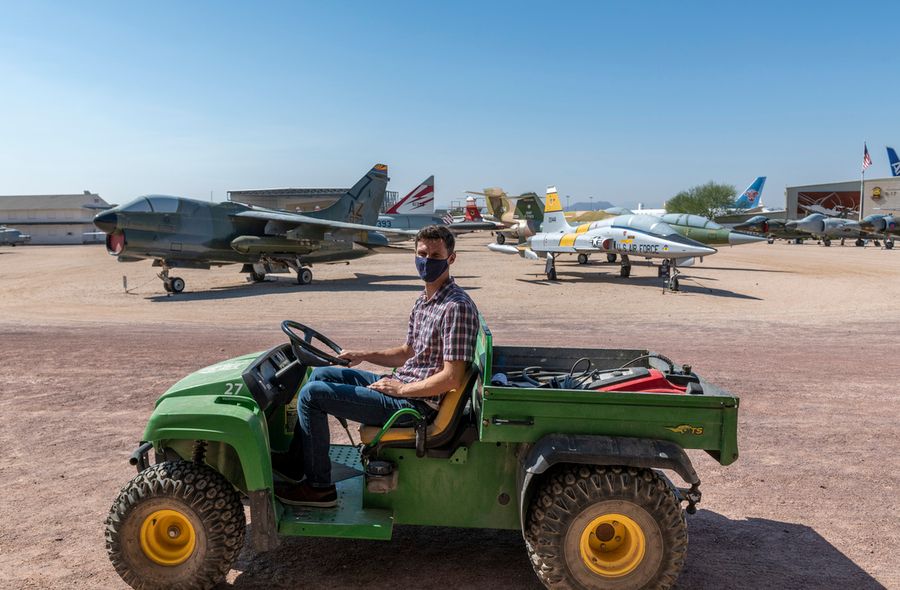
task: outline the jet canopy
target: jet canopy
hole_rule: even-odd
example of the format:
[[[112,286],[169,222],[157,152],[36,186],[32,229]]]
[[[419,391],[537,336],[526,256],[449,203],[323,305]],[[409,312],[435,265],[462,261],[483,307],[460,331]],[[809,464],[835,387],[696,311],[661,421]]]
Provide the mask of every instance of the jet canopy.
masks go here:
[[[688,214],[671,213],[661,216],[662,220],[667,223],[676,225],[702,229],[717,230],[724,229],[723,226],[703,216]]]

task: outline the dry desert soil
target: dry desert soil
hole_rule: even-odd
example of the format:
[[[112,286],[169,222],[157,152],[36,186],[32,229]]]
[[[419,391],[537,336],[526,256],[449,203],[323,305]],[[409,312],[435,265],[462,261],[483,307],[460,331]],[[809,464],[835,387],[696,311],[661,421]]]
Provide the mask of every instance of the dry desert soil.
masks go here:
[[[797,588],[834,589],[900,588],[900,410],[897,332],[900,322],[900,252],[868,247],[766,244],[727,248],[686,271],[680,294],[663,294],[654,268],[635,265],[631,279],[619,279],[617,267],[595,260],[581,267],[573,260],[559,264],[559,282],[544,281],[541,264],[486,251],[487,234],[463,236],[454,273],[488,320],[496,343],[556,346],[646,348],[662,352],[740,397],[739,461],[724,468],[702,452],[690,453],[705,492],[697,514],[689,517],[690,547],[678,589]],[[421,289],[409,253],[382,254],[340,265],[317,266],[312,285],[300,286],[284,275],[257,285],[246,282],[235,266],[179,273],[188,283],[184,294],[167,297],[148,262],[119,264],[99,246],[45,247],[0,248],[0,588],[125,588],[105,556],[103,521],[119,489],[135,474],[127,462],[157,397],[175,380],[208,364],[282,342],[279,322],[287,317],[315,326],[345,347],[364,348],[395,344],[404,338],[408,311]],[[291,537],[265,555],[245,547],[223,587],[246,588],[432,588],[539,589],[517,532],[397,527],[391,543]],[[127,275],[131,293],[123,291],[122,276]],[[334,441],[346,440],[334,428]]]

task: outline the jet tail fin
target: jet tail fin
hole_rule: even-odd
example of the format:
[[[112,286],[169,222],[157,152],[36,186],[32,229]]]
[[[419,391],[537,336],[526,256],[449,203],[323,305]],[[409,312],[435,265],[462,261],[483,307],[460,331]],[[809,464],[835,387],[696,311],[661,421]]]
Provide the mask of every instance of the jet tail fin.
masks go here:
[[[757,177],[738,198],[735,202],[735,208],[740,209],[750,209],[759,206],[762,193],[766,179],[763,175],[762,177]]]
[[[375,225],[384,200],[386,187],[389,180],[387,164],[377,164],[350,189],[333,204],[323,210],[304,213],[305,215],[322,219],[367,225]]]
[[[434,214],[434,176],[431,175],[419,185],[412,190],[403,198],[386,211],[386,214]]]
[[[572,230],[565,218],[557,190],[555,186],[551,186],[547,188],[544,209],[543,221],[541,227],[541,231],[547,233],[567,232]]]
[[[891,147],[887,147],[887,152],[891,169],[892,176],[896,177],[900,175],[900,158],[899,160],[896,151]]]

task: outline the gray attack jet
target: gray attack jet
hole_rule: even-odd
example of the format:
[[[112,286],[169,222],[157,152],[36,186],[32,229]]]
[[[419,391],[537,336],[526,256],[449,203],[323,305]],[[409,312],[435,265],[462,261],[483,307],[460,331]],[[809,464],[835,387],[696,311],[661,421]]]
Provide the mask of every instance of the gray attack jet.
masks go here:
[[[860,246],[864,239],[870,237],[863,229],[858,221],[837,217],[829,217],[821,213],[812,213],[801,219],[788,221],[784,225],[790,230],[805,232],[817,239],[821,239],[823,246],[831,246],[831,239],[841,239],[854,238]]]
[[[868,215],[859,222],[860,227],[865,231],[883,238],[885,249],[892,249],[894,246],[894,236],[900,234],[900,226],[894,214],[876,214]]]
[[[186,285],[182,278],[170,276],[170,270],[178,268],[206,269],[227,264],[243,263],[242,272],[246,272],[254,282],[262,281],[267,273],[295,271],[298,284],[309,284],[312,279],[310,264],[360,258],[390,244],[383,233],[416,234],[412,232],[373,226],[384,198],[388,178],[386,165],[377,164],[334,204],[323,210],[301,214],[262,208],[234,202],[212,203],[170,196],[150,195],[100,213],[94,219],[94,224],[106,234],[107,251],[121,262],[150,259],[163,270],[158,274],[167,292],[180,294]]]
[[[17,245],[24,244],[31,240],[31,235],[23,233],[19,230],[5,226],[0,226],[0,245],[10,245],[14,247]]]

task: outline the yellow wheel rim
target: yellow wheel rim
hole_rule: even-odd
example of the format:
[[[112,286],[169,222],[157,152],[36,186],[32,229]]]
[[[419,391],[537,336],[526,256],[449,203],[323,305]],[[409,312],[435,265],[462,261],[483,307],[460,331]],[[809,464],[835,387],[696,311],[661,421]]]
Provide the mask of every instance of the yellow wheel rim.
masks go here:
[[[194,529],[190,522],[184,514],[174,510],[165,509],[156,511],[146,517],[141,526],[140,535],[140,545],[143,552],[151,561],[164,566],[175,566],[185,562],[192,554],[196,544],[196,538]]]
[[[595,518],[583,530],[580,541],[580,554],[585,564],[592,572],[605,577],[620,577],[629,574],[641,563],[646,551],[646,539],[643,531],[637,522],[625,515],[610,513]]]

